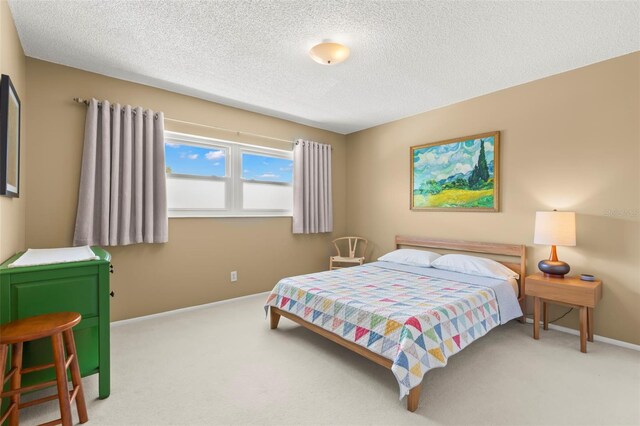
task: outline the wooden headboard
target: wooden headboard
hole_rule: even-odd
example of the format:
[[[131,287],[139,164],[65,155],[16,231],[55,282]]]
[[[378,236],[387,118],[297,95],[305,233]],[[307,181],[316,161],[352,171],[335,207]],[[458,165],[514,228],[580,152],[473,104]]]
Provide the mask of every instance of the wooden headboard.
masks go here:
[[[518,262],[513,262],[498,260],[497,261],[519,274],[519,300],[524,313],[526,262],[526,245],[496,243],[478,242],[456,240],[436,239],[423,237],[401,236],[396,236],[396,247],[399,248],[402,246],[426,248],[484,254],[503,256],[518,258]]]

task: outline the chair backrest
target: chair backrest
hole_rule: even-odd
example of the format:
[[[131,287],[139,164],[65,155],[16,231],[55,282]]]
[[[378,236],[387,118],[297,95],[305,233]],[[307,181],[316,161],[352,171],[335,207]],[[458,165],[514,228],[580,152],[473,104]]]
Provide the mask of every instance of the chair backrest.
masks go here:
[[[365,257],[368,241],[367,239],[360,237],[343,237],[335,239],[332,242],[334,245],[338,254],[338,256],[343,257],[355,258],[357,251],[359,242],[362,242],[360,246],[362,255],[357,257]],[[348,241],[348,255],[344,256],[342,254],[338,243],[344,241]]]

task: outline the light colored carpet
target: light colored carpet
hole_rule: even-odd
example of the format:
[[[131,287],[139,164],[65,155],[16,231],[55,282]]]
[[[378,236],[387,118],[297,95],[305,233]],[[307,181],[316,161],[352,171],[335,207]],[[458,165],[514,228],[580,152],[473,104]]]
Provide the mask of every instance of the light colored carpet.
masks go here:
[[[472,425],[640,424],[640,353],[598,342],[588,344],[589,354],[580,354],[578,337],[551,330],[542,333],[540,342],[531,338],[531,326],[513,322],[497,328],[450,359],[448,367],[427,372],[419,409],[415,414],[405,411],[405,400],[399,401],[397,384],[391,372],[283,318],[277,331],[269,330],[262,306],[265,297],[260,295],[206,308],[122,325],[112,329],[112,394],[107,400],[97,400],[97,376],[84,379],[91,425],[127,425],[302,424]],[[22,411],[23,424],[39,423],[58,417],[56,401]]]

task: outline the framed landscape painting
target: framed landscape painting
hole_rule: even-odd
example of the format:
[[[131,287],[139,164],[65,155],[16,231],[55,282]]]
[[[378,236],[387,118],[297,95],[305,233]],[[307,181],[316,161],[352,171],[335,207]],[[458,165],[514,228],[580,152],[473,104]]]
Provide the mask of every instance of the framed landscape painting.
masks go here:
[[[499,212],[499,159],[500,133],[496,131],[487,133],[463,137],[444,141],[411,147],[411,210]]]

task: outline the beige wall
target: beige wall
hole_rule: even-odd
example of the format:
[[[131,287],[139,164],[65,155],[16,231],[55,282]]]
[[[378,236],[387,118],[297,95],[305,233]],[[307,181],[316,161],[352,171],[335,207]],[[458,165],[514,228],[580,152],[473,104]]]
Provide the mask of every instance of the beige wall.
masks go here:
[[[26,186],[26,155],[24,155],[27,146],[25,126],[26,110],[26,60],[6,0],[0,0],[0,73],[9,75],[21,101],[22,108],[21,135],[20,193],[20,198],[12,198],[0,196],[0,263],[16,252],[25,249],[25,234]]]
[[[334,235],[292,235],[290,218],[191,218],[169,219],[170,241],[165,245],[140,245],[110,248],[116,273],[112,277],[112,289],[117,293],[112,302],[112,320],[118,320],[270,290],[281,277],[326,269],[330,239],[346,232],[346,192],[343,183],[346,177],[346,157],[345,136],[261,115],[150,87],[33,59],[27,59],[27,79],[29,87],[28,127],[32,142],[27,149],[30,199],[27,214],[27,245],[33,248],[71,245],[75,218],[84,126],[85,107],[72,101],[73,97],[92,97],[147,107],[164,112],[167,117],[262,134],[292,140],[298,136],[333,145],[334,216],[335,220]],[[191,126],[177,126],[167,120],[165,128],[200,134],[207,129]],[[238,270],[239,280],[233,284],[228,279],[231,270]],[[218,137],[230,136],[219,132]]]
[[[335,231],[333,236],[292,236],[290,218],[170,219],[170,243],[111,248],[116,272],[111,283],[118,296],[112,301],[112,319],[122,319],[269,290],[280,277],[324,269],[331,239],[335,235],[358,234],[371,238],[373,258],[393,248],[393,235],[406,234],[487,241],[522,243],[529,245],[529,270],[534,272],[536,261],[547,256],[548,247],[532,246],[534,211],[556,208],[578,212],[578,247],[559,249],[561,258],[569,262],[576,273],[589,272],[604,278],[604,298],[596,311],[596,334],[640,344],[640,173],[640,53],[629,55],[495,93],[345,136],[189,97],[33,59],[25,62],[5,0],[0,1],[0,70],[11,75],[23,101],[23,118],[22,195],[18,201],[0,197],[1,259],[25,246],[25,182],[29,182],[29,207],[26,213],[26,246],[43,247],[69,245],[73,235],[85,108],[71,101],[74,96],[103,98],[163,110],[168,117],[290,139],[301,136],[334,145],[334,183]],[[413,212],[409,210],[409,146],[493,130],[502,131],[501,213]],[[167,129],[241,140],[227,135],[167,122]],[[577,320],[574,312],[558,324],[575,327]],[[230,284],[229,271],[238,270],[240,281]],[[25,120],[31,140],[26,145]],[[29,87],[29,103],[25,102],[27,83]],[[556,308],[551,317],[564,311]]]
[[[399,234],[528,244],[529,272],[537,271],[537,261],[548,256],[548,247],[532,246],[535,210],[576,210],[578,246],[574,247],[559,247],[559,256],[570,264],[574,273],[593,273],[604,280],[604,297],[595,312],[597,334],[638,344],[640,340],[640,54],[635,53],[470,100],[352,134],[347,136],[347,190],[348,232],[368,237],[374,243],[373,258],[393,249],[394,235]],[[409,210],[410,173],[409,146],[495,130],[501,131],[501,213],[434,212],[414,211]],[[576,328],[577,318],[574,312],[557,324]],[[564,312],[564,307],[551,311],[551,319]]]

